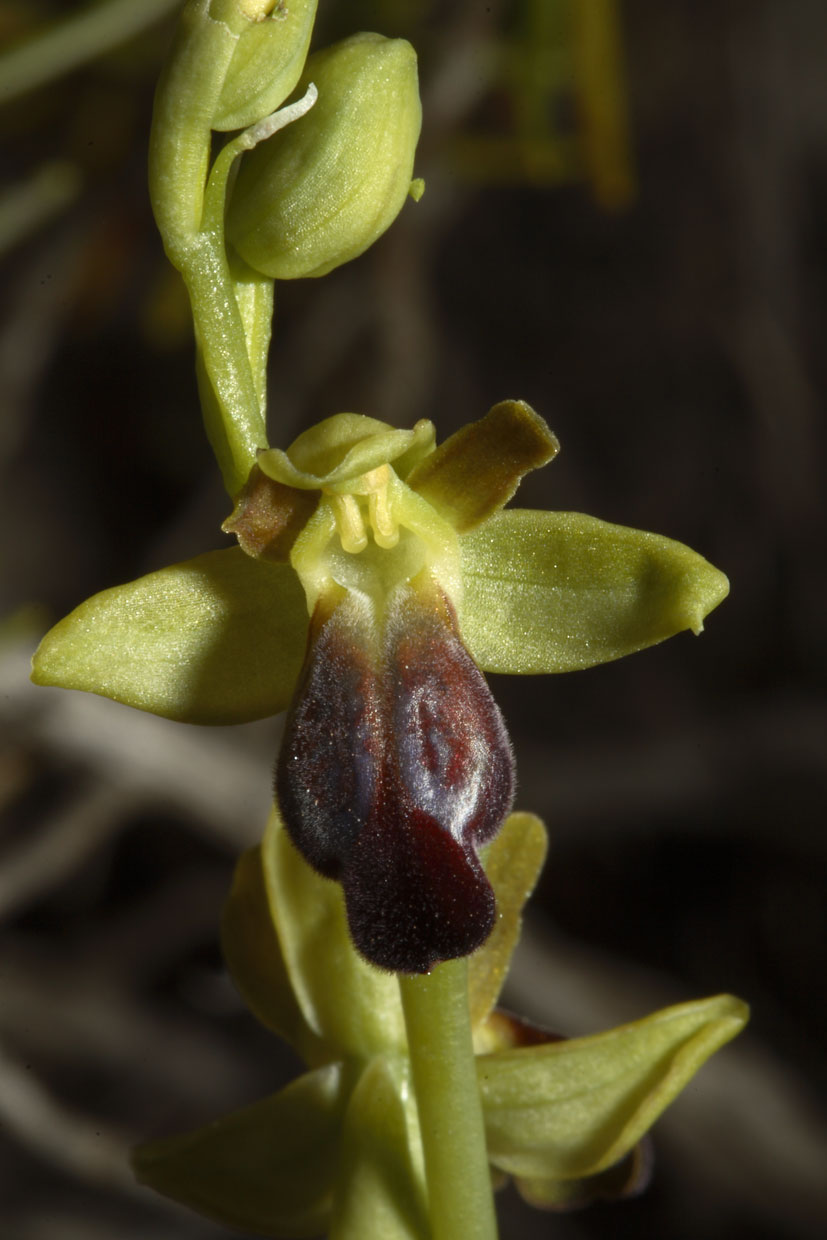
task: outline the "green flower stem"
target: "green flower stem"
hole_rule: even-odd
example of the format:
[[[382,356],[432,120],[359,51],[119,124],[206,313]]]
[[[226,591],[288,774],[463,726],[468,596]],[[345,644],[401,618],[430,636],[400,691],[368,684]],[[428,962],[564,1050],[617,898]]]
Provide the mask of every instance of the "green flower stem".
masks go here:
[[[438,965],[429,975],[401,975],[399,979],[424,1153],[432,1240],[496,1240],[497,1230],[482,1111],[475,1066],[468,1001],[467,959],[461,958]]]
[[[223,233],[223,202],[229,158],[212,194],[207,193],[213,117],[241,30],[247,22],[235,0],[191,0],[183,12],[173,47],[157,90],[150,143],[149,178],[153,209],[169,258],[183,276],[191,301],[198,352],[198,378],[205,427],[229,493],[234,496],[244,484],[260,447],[266,447],[263,387],[269,331],[268,307],[272,313],[272,289],[242,273],[238,288],[229,267]]]
[[[257,449],[267,447],[264,412],[259,393],[261,378],[256,382],[251,364],[247,337],[221,235],[204,232],[188,248],[181,269],[190,297],[198,351],[199,388],[206,431],[221,470],[228,493],[234,497],[244,484],[255,461]]]
[[[204,292],[203,312],[196,321],[202,345],[198,371],[205,422],[232,496],[244,482],[254,462],[257,448],[266,447],[267,364],[272,328],[274,280],[248,266],[224,241],[224,220],[227,189],[237,157],[311,109],[318,94],[312,84],[302,99],[265,117],[225,144],[216,159],[207,182],[197,243],[183,247],[182,262],[195,314],[201,308],[196,299]],[[201,272],[202,252],[209,253],[209,268],[217,275],[212,293],[210,282],[203,286],[197,279]],[[210,299],[217,294],[225,304],[225,313],[214,316]],[[243,336],[248,367],[232,350],[239,345],[239,326]],[[253,412],[246,372],[248,368],[258,404],[258,416]]]
[[[274,281],[250,268],[231,251],[229,258],[230,273],[246,339],[249,360],[262,417],[266,415],[267,397],[267,366],[272,330],[274,307]]]
[[[206,0],[189,0],[177,26],[173,43],[156,91],[149,147],[149,190],[154,214],[170,260],[181,271],[188,247],[201,229],[205,187],[211,152],[212,124],[225,78],[236,48],[238,36],[224,20],[214,20]]]

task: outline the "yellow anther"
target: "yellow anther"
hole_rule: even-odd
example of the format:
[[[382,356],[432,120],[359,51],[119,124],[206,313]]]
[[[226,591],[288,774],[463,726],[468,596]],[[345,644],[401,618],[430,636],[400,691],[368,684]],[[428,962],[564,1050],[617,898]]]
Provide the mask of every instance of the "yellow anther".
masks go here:
[[[387,486],[381,489],[371,493],[368,500],[369,519],[377,545],[382,548],[389,549],[395,546],[399,540],[399,533],[398,524],[393,515],[388,495]]]
[[[364,520],[356,497],[349,494],[335,495],[330,496],[336,519],[338,532],[343,549],[349,553],[357,553],[363,550],[367,545],[368,540]]]
[[[399,539],[398,524],[393,515],[388,490],[391,473],[388,465],[382,465],[364,475],[360,481],[359,491],[368,496],[368,515],[377,545],[382,548],[389,549],[395,546]]]

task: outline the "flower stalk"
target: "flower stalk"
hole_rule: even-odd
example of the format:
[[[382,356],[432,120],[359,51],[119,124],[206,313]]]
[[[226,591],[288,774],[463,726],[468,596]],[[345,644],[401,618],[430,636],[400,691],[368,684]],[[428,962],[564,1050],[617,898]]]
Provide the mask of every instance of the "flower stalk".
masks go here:
[[[245,20],[231,0],[218,0],[214,17],[206,4],[191,0],[183,10],[171,51],[157,88],[149,146],[149,189],[154,214],[168,258],[184,278],[192,309],[205,428],[228,490],[234,495],[243,484],[255,459],[255,451],[266,444],[265,424],[248,355],[247,338],[231,275],[222,227],[204,218],[206,185],[209,172],[213,121]]]
[[[400,986],[424,1157],[432,1240],[496,1240],[497,1230],[483,1116],[475,1064],[468,1000],[468,966],[465,957],[441,963],[428,975],[399,975]]]

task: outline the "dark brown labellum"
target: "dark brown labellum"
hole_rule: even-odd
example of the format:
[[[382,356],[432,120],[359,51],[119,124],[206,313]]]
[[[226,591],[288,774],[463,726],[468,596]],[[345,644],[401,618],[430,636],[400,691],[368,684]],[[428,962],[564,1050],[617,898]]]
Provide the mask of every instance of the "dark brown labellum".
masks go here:
[[[277,799],[291,839],[314,868],[343,884],[350,929],[358,951],[379,967],[401,972],[425,973],[439,961],[470,953],[486,939],[495,917],[494,896],[475,851],[496,834],[510,808],[513,792],[513,762],[505,727],[485,681],[460,641],[453,609],[443,595],[430,584],[396,588],[379,622],[368,598],[351,592],[316,610],[304,669],[287,722],[276,778]]]

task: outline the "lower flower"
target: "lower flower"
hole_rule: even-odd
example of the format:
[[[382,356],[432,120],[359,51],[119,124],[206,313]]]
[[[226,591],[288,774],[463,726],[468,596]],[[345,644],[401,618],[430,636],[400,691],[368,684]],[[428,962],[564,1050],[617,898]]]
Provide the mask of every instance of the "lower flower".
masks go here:
[[[342,1240],[429,1240],[423,1158],[399,988],[394,977],[373,968],[352,950],[339,886],[323,880],[303,862],[274,812],[261,845],[242,855],[223,920],[222,939],[226,963],[246,1003],[265,1026],[288,1040],[309,1069],[279,1092],[192,1131],[139,1146],[132,1159],[139,1181],[234,1229],[276,1238],[330,1235]],[[483,853],[486,873],[496,895],[499,913],[494,931],[468,962],[469,1001],[489,1163],[496,1184],[511,1177],[526,1200],[556,1210],[610,1195],[629,1195],[644,1184],[649,1164],[644,1134],[710,1055],[739,1033],[749,1015],[744,1004],[728,994],[681,1004],[602,1033],[566,1040],[530,1027],[494,1008],[519,934],[522,908],[537,878],[545,853],[545,829],[534,815],[515,812]]]

